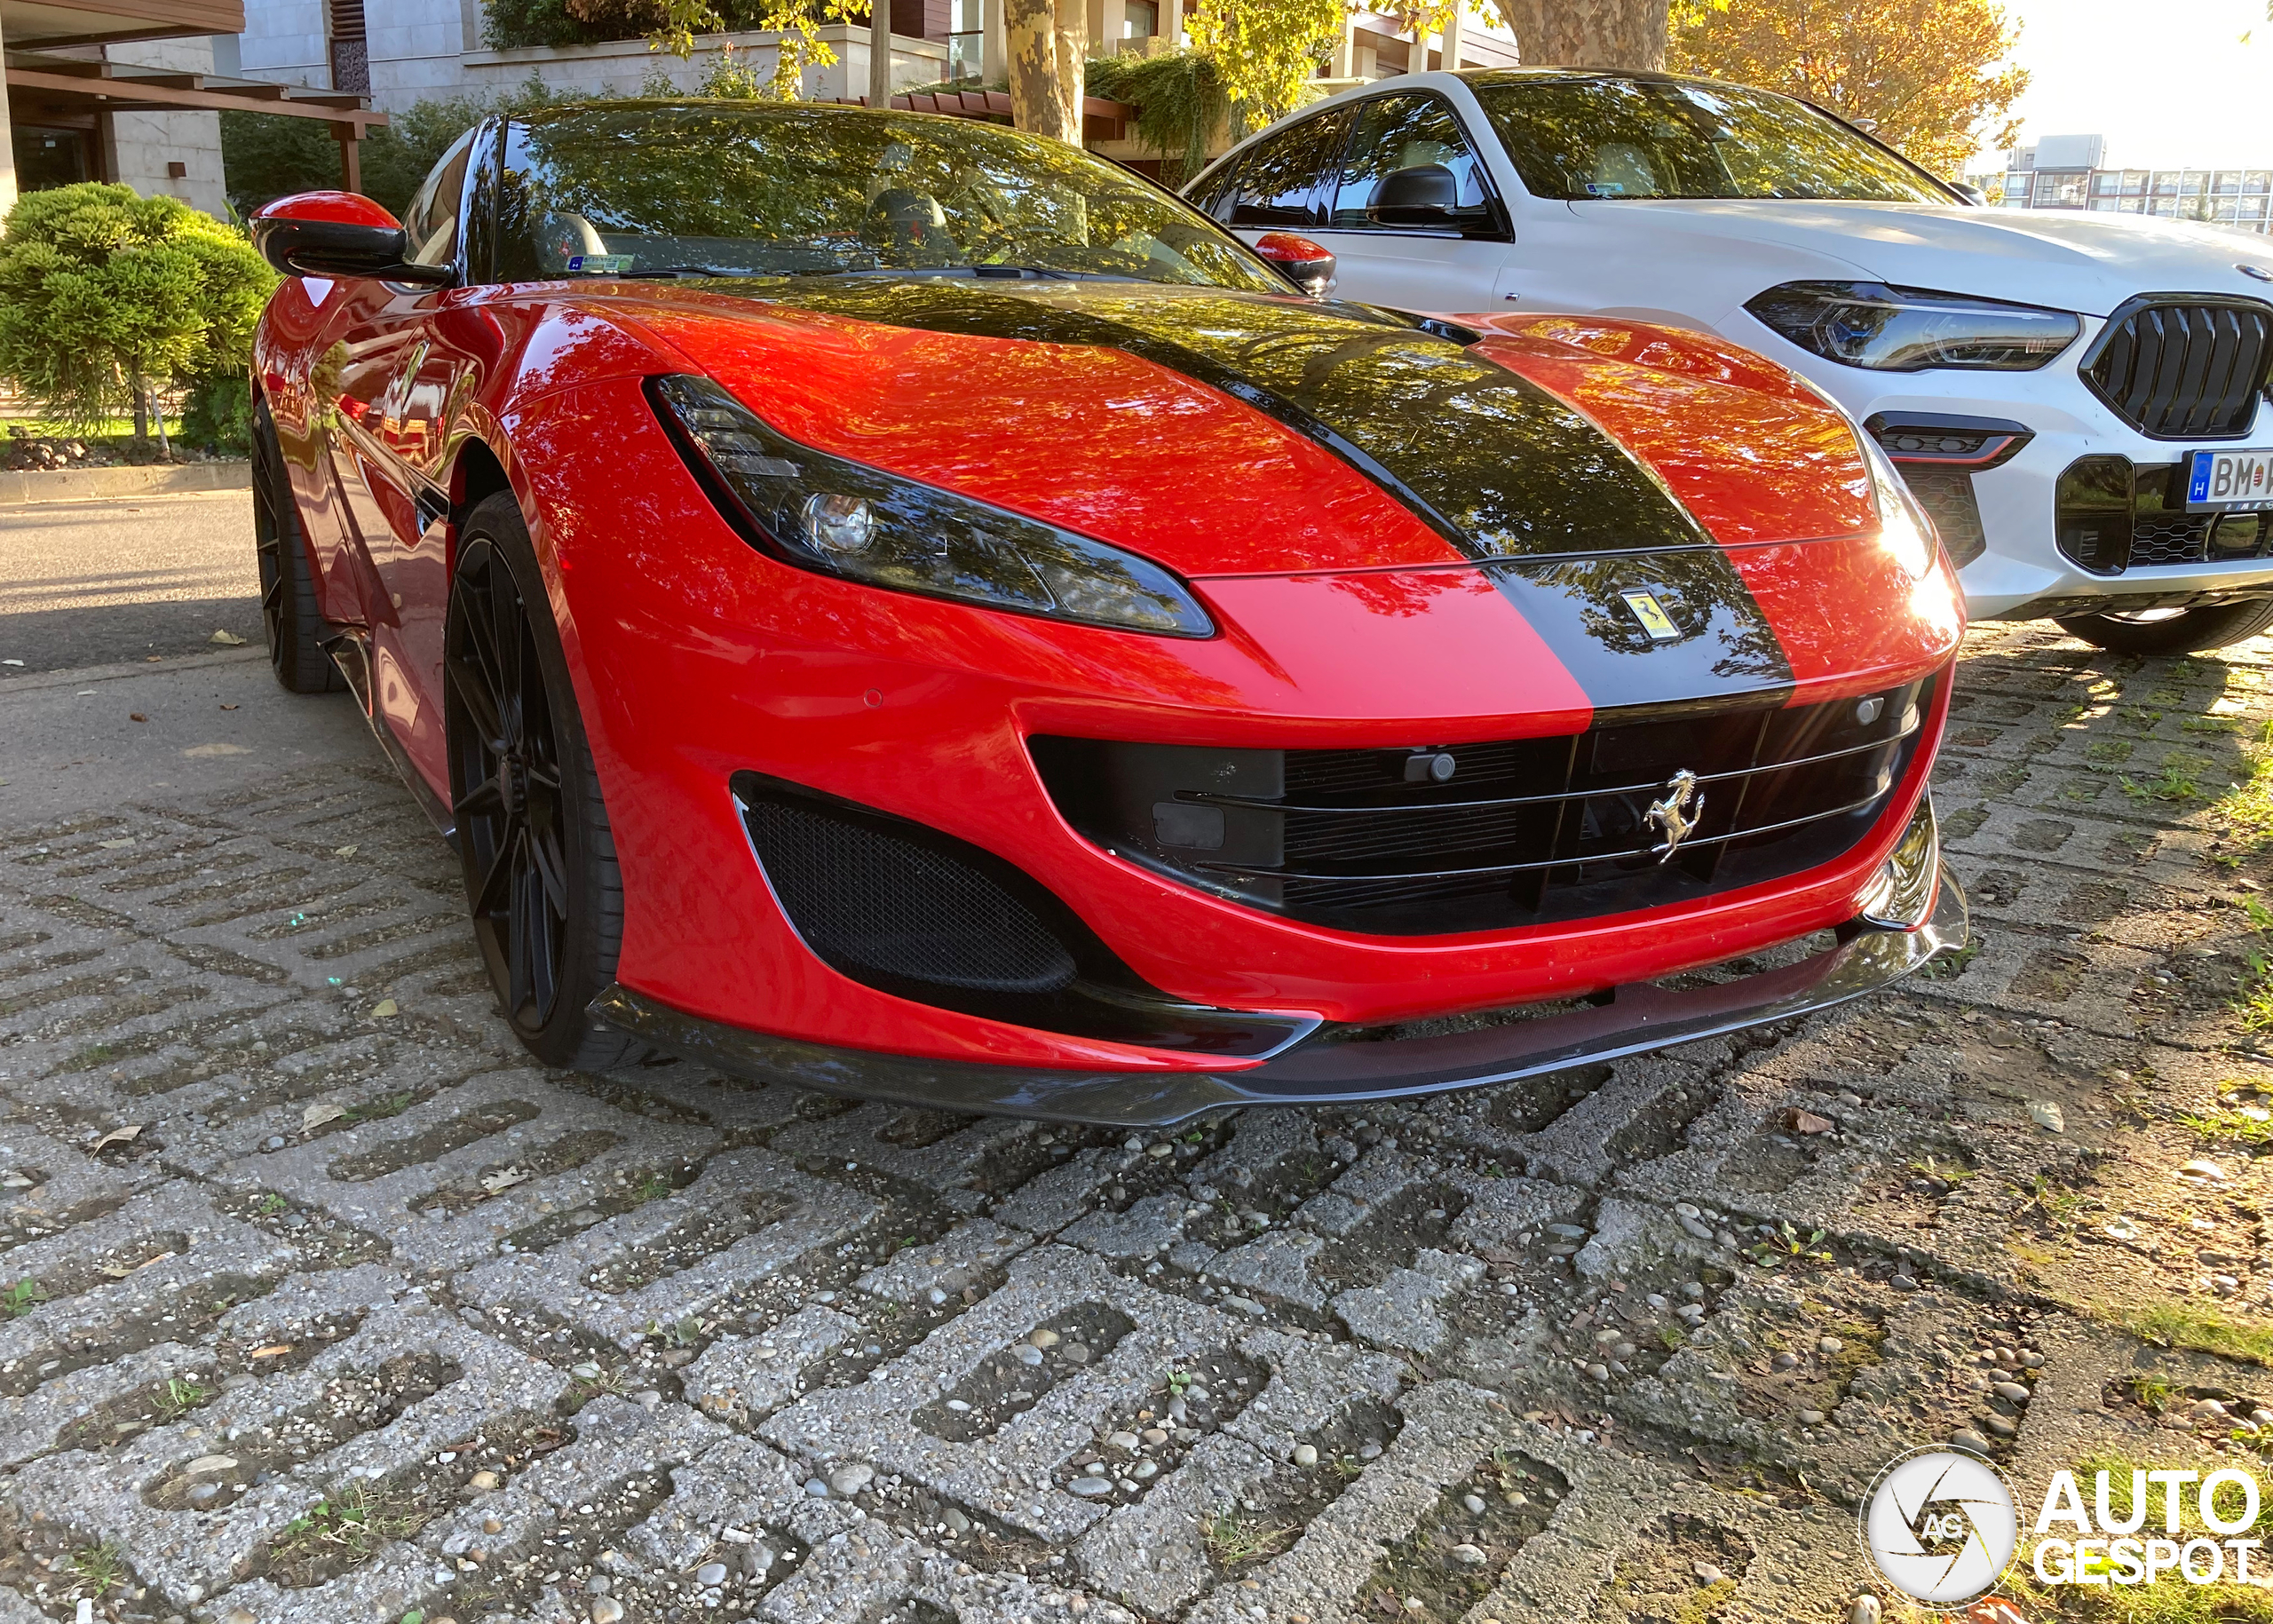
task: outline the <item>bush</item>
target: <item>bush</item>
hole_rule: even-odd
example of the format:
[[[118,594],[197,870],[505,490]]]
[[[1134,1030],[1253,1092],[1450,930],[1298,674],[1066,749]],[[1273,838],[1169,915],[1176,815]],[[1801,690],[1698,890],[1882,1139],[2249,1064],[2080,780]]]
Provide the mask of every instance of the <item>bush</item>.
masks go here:
[[[245,456],[250,454],[252,421],[249,378],[244,369],[216,368],[195,377],[182,404],[177,434],[183,442],[219,456]]]
[[[1120,56],[1094,59],[1085,64],[1086,93],[1135,107],[1133,135],[1140,144],[1163,157],[1160,184],[1175,190],[1204,166],[1209,147],[1225,132],[1233,111],[1215,57],[1201,51],[1180,50],[1148,57]]]
[[[12,378],[51,416],[73,426],[97,426],[122,408],[140,416],[152,388],[169,381],[248,366],[252,329],[276,277],[240,232],[167,195],[142,198],[123,185],[83,183],[23,194],[0,230],[0,375]]]

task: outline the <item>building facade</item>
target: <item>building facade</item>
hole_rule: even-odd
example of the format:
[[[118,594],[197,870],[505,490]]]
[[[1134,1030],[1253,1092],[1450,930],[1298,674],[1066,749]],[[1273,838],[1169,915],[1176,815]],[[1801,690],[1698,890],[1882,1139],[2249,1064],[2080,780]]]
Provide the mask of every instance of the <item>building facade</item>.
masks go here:
[[[400,111],[422,99],[498,94],[536,78],[556,91],[630,95],[660,80],[690,91],[709,75],[723,48],[761,74],[772,70],[776,36],[758,32],[700,38],[691,60],[653,51],[642,37],[592,45],[495,49],[485,40],[482,0],[244,0],[246,24],[230,71],[286,83],[366,93],[376,107]],[[1002,0],[886,0],[892,9],[894,88],[919,89],[940,83],[1002,83],[1008,69],[1002,41]],[[1352,12],[1324,76],[1337,83],[1443,66],[1513,66],[1516,43],[1496,21],[1472,12],[1424,42],[1391,14]],[[1088,0],[1091,54],[1156,51],[1184,44],[1185,0]],[[857,22],[820,30],[840,59],[834,67],[808,69],[803,94],[822,99],[863,95],[867,83],[868,28]]]
[[[1998,207],[2126,213],[2214,224],[2260,234],[2273,232],[2273,168],[2199,168],[2121,169],[2106,166],[2104,139],[2097,136],[2050,137],[2008,153],[2005,168],[1968,178]]]
[[[242,0],[0,0],[0,215],[12,207],[19,192],[93,180],[125,184],[144,195],[167,194],[218,217],[228,213],[218,121],[222,110],[256,111],[321,121],[347,151],[376,119],[362,99],[352,93],[297,90],[234,77],[238,33],[245,21]]]

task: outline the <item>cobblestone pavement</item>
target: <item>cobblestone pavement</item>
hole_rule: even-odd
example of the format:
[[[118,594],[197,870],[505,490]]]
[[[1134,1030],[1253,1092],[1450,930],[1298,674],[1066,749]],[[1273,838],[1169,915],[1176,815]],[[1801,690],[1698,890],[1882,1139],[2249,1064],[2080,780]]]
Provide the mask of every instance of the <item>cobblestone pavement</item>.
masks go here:
[[[2272,1392],[2264,1174],[2273,1061],[2252,1050],[2269,823],[2253,743],[2273,710],[2265,655],[2118,661],[2030,626],[1974,634],[1937,794],[1981,935],[1969,963],[1834,1018],[1408,1109],[1245,1114],[1169,1137],[1073,1130],[832,1101],[668,1063],[588,1077],[527,1066],[489,1010],[446,853],[382,766],[273,772],[0,828],[0,1624],[83,1617],[298,1624],[764,1618],[792,1624],[1033,1620],[1844,1620],[1864,1585],[1853,1507],[1879,1465],[1903,1446],[1967,1433],[2024,1484],[2087,1454],[2188,1462],[2250,1446],[2245,1415]]]

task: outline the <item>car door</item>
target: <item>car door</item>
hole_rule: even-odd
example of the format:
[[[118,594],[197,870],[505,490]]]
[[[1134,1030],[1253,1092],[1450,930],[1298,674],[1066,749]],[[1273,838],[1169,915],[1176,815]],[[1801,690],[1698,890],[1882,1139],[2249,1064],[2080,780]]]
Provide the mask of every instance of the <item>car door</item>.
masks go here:
[[[479,298],[479,289],[411,287],[373,281],[358,285],[339,331],[333,454],[340,490],[376,590],[369,595],[372,705],[431,780],[447,781],[439,682],[450,542],[446,441],[454,403],[465,398],[479,360],[464,341],[466,306]],[[464,281],[461,236],[478,132],[470,132],[447,153],[404,213],[408,257],[414,263],[457,265]]]
[[[1342,157],[1324,199],[1326,218],[1310,234],[1337,255],[1338,294],[1353,299],[1440,313],[1493,311],[1501,304],[1499,286],[1509,257],[1508,215],[1477,151],[1448,99],[1433,91],[1406,91],[1379,96],[1355,105]],[[1383,218],[1380,199],[1397,176],[1446,170],[1454,203],[1433,219]]]

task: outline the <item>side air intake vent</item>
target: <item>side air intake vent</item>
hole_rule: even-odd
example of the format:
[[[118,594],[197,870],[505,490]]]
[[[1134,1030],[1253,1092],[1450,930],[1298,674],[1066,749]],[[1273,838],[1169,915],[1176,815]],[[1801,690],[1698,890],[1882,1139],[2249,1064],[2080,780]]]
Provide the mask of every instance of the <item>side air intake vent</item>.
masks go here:
[[[743,772],[730,785],[759,863],[791,924],[817,957],[851,980],[913,1002],[1043,1031],[1231,1057],[1269,1057],[1306,1036],[1320,1024],[1316,1015],[1224,1010],[1176,1000],[1140,978],[1046,886],[1005,859],[928,827],[753,772]]]
[[[1049,994],[1070,985],[1078,972],[1073,955],[1033,910],[978,867],[931,844],[919,844],[871,819],[783,796],[745,800],[744,817],[760,860],[790,920],[817,955],[844,974],[1004,994]]]

